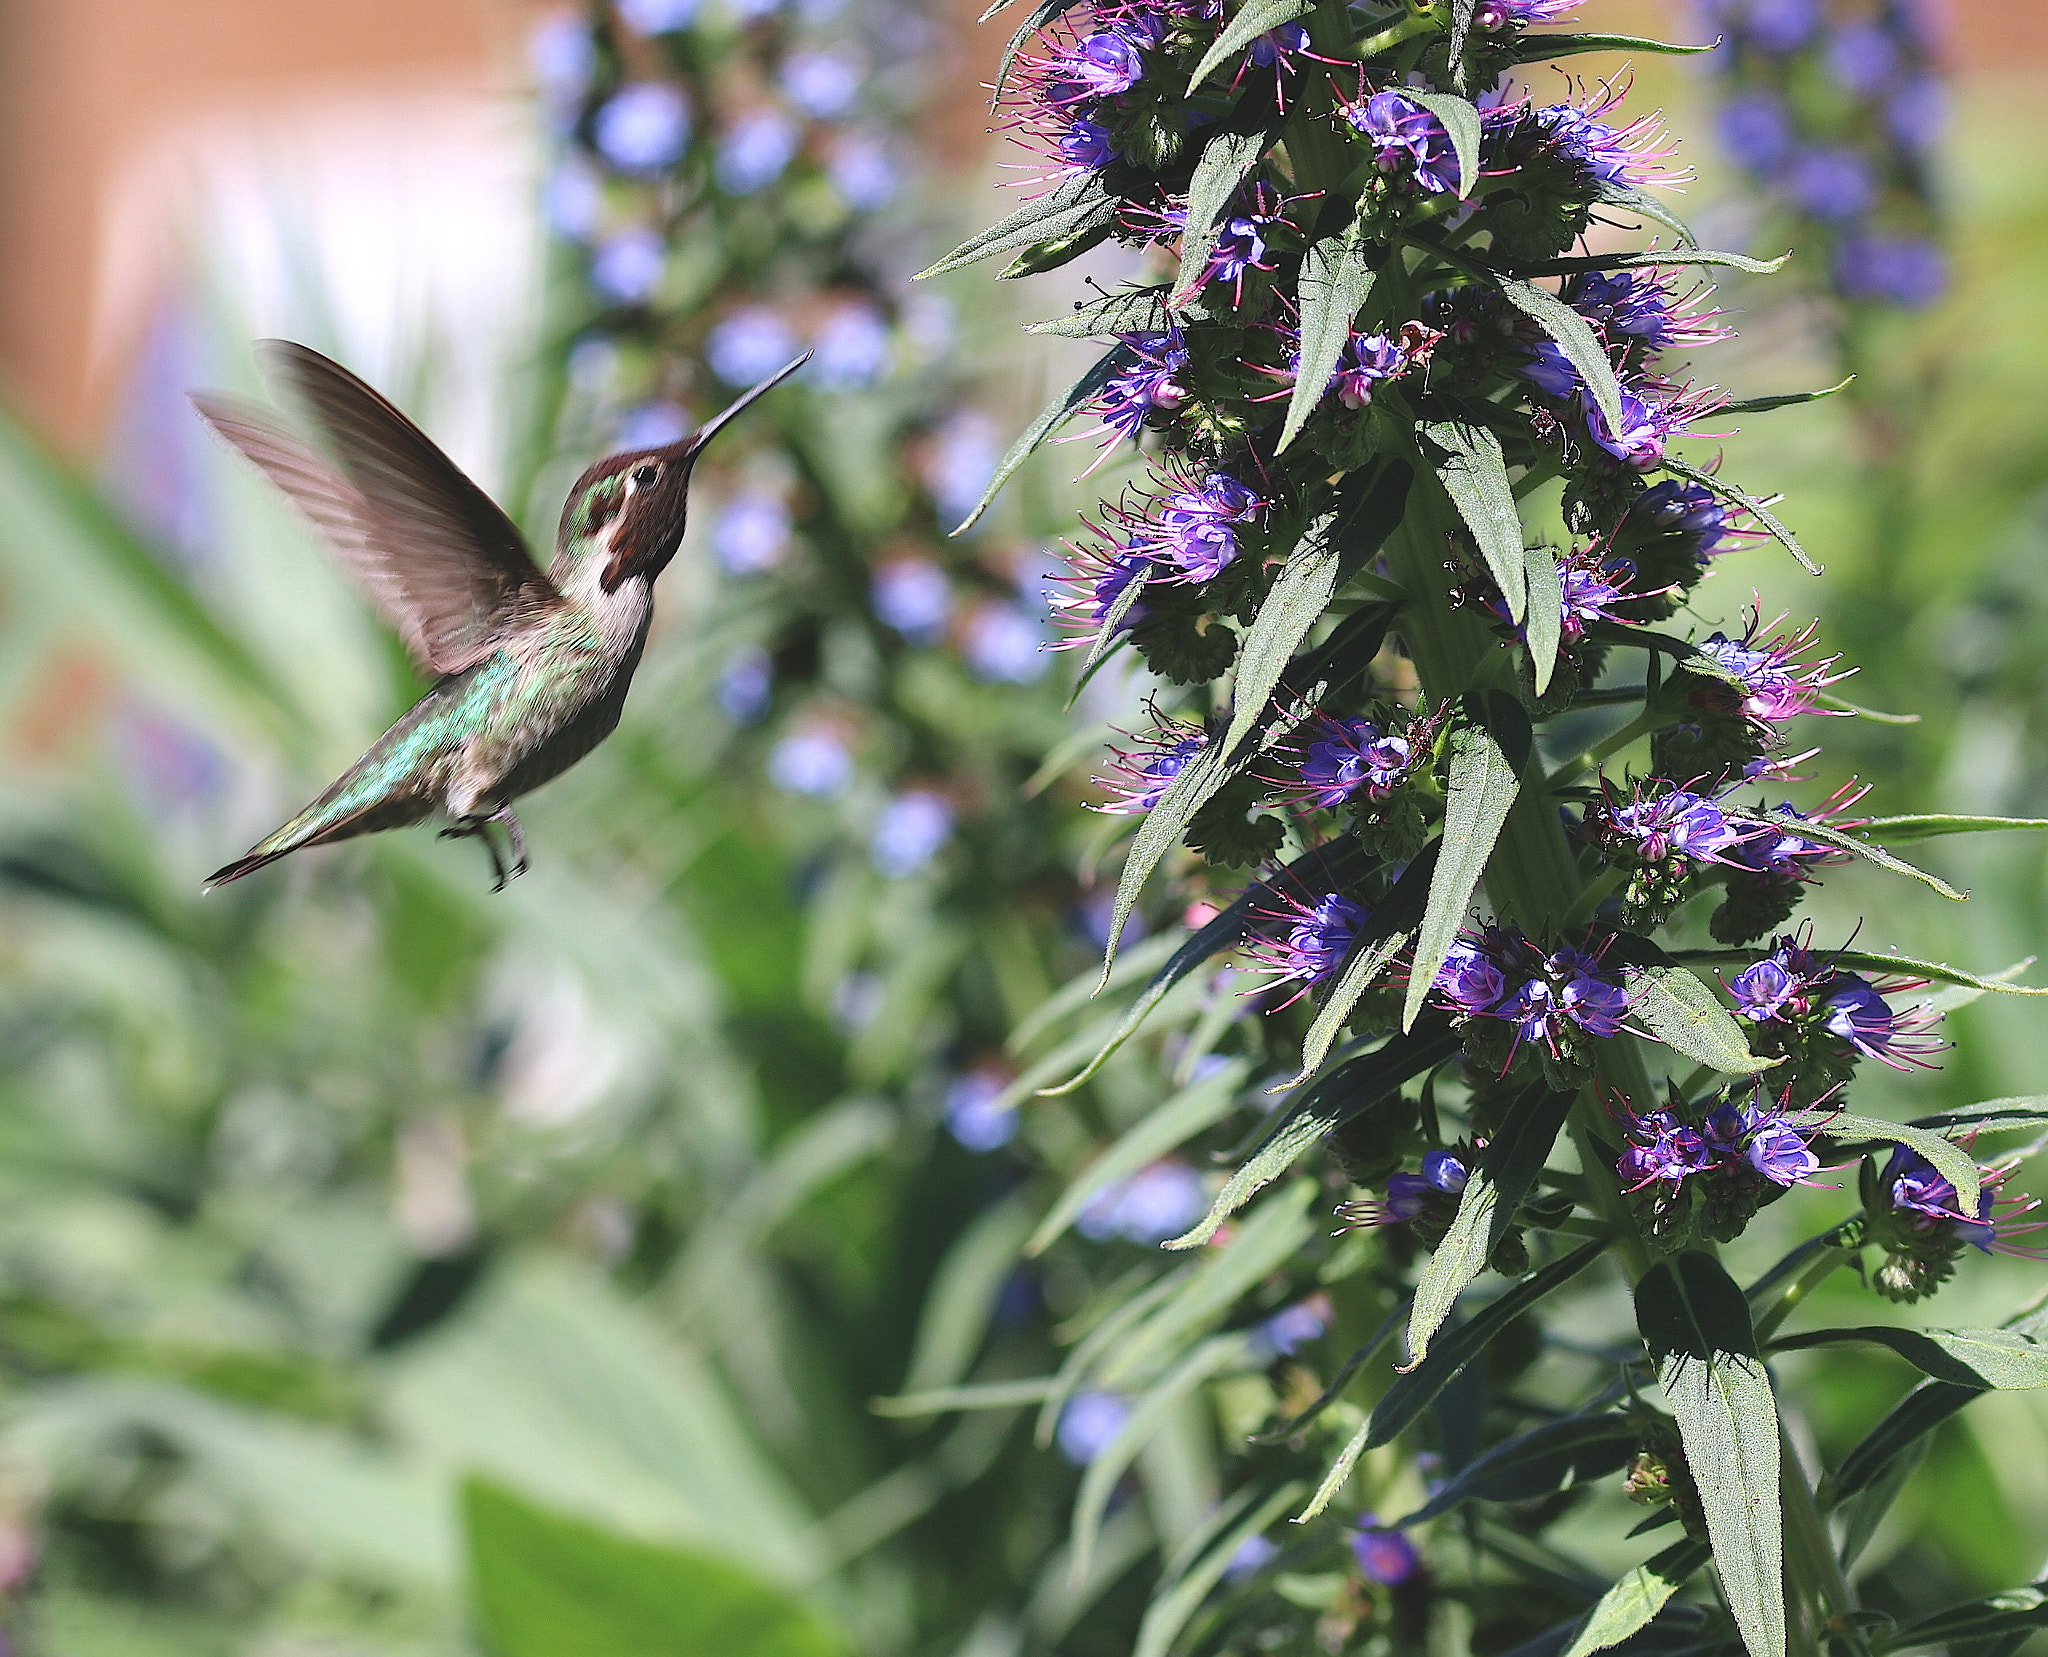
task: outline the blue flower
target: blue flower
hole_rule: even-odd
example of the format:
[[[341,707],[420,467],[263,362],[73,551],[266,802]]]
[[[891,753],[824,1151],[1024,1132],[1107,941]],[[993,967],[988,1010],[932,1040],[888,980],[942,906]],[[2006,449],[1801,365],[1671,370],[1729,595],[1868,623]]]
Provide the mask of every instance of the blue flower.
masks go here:
[[[1076,1229],[1097,1242],[1116,1236],[1143,1246],[1154,1246],[1187,1230],[1207,1209],[1207,1197],[1200,1175],[1185,1163],[1170,1159],[1153,1163],[1126,1180],[1116,1182],[1094,1195],[1077,1218]]]
[[[1298,769],[1301,803],[1322,810],[1337,809],[1362,789],[1369,800],[1382,800],[1402,781],[1414,759],[1414,749],[1407,736],[1383,731],[1376,723],[1365,719],[1336,720],[1320,713],[1316,717],[1317,738],[1310,742]]]
[[[924,476],[941,517],[955,522],[972,511],[995,472],[1001,453],[998,430],[988,417],[974,410],[960,410],[947,417],[937,431]]]
[[[897,170],[884,143],[873,136],[843,135],[834,145],[826,164],[827,173],[844,202],[856,212],[872,212],[887,204],[895,195],[898,184]]]
[[[1255,1574],[1280,1554],[1280,1546],[1260,1534],[1248,1537],[1240,1544],[1224,1567],[1224,1580],[1234,1583],[1241,1581]]]
[[[1373,142],[1381,171],[1393,172],[1405,166],[1425,193],[1457,192],[1461,176],[1454,146],[1443,123],[1421,104],[1396,91],[1380,91],[1361,104],[1347,106],[1343,114],[1351,126]]]
[[[1788,110],[1774,95],[1758,91],[1731,98],[1722,106],[1718,118],[1718,134],[1722,147],[1737,164],[1756,175],[1775,174],[1791,153],[1795,135]]]
[[[756,646],[742,649],[729,658],[720,675],[717,694],[721,708],[734,723],[744,725],[755,723],[766,713],[772,695],[773,669],[771,658],[764,649]]]
[[[998,1105],[1012,1078],[996,1067],[980,1066],[955,1076],[945,1091],[944,1118],[947,1129],[966,1150],[985,1154],[1009,1143],[1017,1133],[1022,1119],[1015,1105]]]
[[[1477,945],[1460,939],[1452,945],[1437,973],[1433,991],[1454,1013],[1467,1017],[1492,1014],[1509,995],[1509,984],[1492,947],[1494,929],[1488,929]]]
[[[798,354],[799,344],[794,333],[777,313],[760,306],[747,306],[731,312],[711,330],[705,341],[705,358],[715,375],[730,386],[749,386],[765,378]]]
[[[1030,683],[1042,676],[1050,664],[1046,635],[1038,619],[1013,602],[997,602],[980,605],[968,619],[961,641],[961,654],[974,676],[995,683]]]
[[[1469,1181],[1469,1169],[1463,1160],[1451,1152],[1443,1149],[1434,1149],[1424,1154],[1420,1166],[1420,1177],[1433,1189],[1446,1195],[1460,1195]]]
[[[1274,974],[1276,982],[1299,981],[1303,991],[1332,977],[1349,954],[1358,933],[1370,917],[1363,906],[1340,893],[1333,892],[1310,901],[1282,894],[1280,910],[1263,912],[1261,918],[1269,929],[1246,940],[1246,952]]]
[[[1749,0],[1744,32],[1748,40],[1767,53],[1782,55],[1798,50],[1811,38],[1821,22],[1820,0]]]
[[[1134,332],[1114,336],[1134,361],[1110,378],[1094,409],[1102,418],[1104,427],[1123,437],[1135,437],[1153,412],[1170,414],[1183,406],[1188,394],[1179,377],[1187,368],[1188,356],[1182,331],[1176,325],[1162,332]]]
[[[1875,202],[1878,185],[1866,160],[1855,150],[1845,147],[1818,147],[1799,154],[1787,170],[1785,185],[1795,203],[1811,216],[1829,223],[1849,223],[1861,218]]]
[[[1835,252],[1835,279],[1844,293],[1854,297],[1876,299],[1908,309],[1924,308],[1942,297],[1948,285],[1947,259],[1938,245],[1926,238],[1872,234],[1846,236]]]
[[[1320,1338],[1332,1325],[1332,1306],[1327,1296],[1319,1294],[1278,1311],[1254,1327],[1247,1339],[1254,1362],[1269,1363],[1275,1358],[1290,1355],[1302,1346]]]
[[[597,112],[592,126],[593,140],[600,153],[618,169],[629,172],[655,172],[674,164],[684,153],[692,130],[688,102],[680,89],[665,82],[635,82],[622,87]]]
[[[1398,341],[1381,334],[1361,334],[1353,332],[1331,376],[1328,389],[1334,389],[1342,405],[1355,411],[1371,403],[1375,384],[1398,376],[1407,366],[1407,354]]]
[[[777,111],[762,109],[742,116],[722,138],[714,165],[717,182],[730,195],[748,195],[766,187],[780,177],[797,152],[801,136],[794,124]]]
[[[617,0],[616,8],[622,20],[632,29],[645,36],[680,31],[690,26],[698,9],[699,0]]]
[[[572,154],[563,158],[545,187],[544,209],[548,224],[556,233],[568,239],[587,242],[594,236],[602,220],[603,206],[602,186],[596,173],[579,155]]]
[[[852,106],[861,86],[862,70],[857,60],[847,54],[827,51],[799,51],[784,60],[780,79],[784,92],[798,109],[815,119],[828,120],[844,115]]]
[[[878,619],[914,643],[929,644],[942,635],[952,609],[952,589],[943,570],[931,560],[918,557],[901,557],[888,560],[876,568],[871,581],[871,601]]]
[[[747,489],[727,500],[712,529],[712,547],[719,564],[730,574],[742,576],[764,573],[780,561],[789,542],[792,520],[788,506],[779,494],[760,489]]]
[[[1685,1179],[1709,1166],[1714,1158],[1701,1134],[1665,1110],[1631,1120],[1630,1139],[1616,1166],[1625,1190],[1632,1192],[1661,1181],[1675,1187]]]
[[[1351,1545],[1355,1561],[1366,1579],[1381,1586],[1396,1586],[1410,1580],[1421,1567],[1419,1553],[1401,1531],[1378,1527],[1372,1515],[1361,1515],[1363,1527],[1352,1535]]]
[[[1626,523],[1653,533],[1682,535],[1693,541],[1693,552],[1703,565],[1735,532],[1729,526],[1729,511],[1707,486],[1677,479],[1667,479],[1645,490],[1629,507]]]
[[[1203,729],[1172,721],[1152,731],[1133,750],[1112,749],[1113,760],[1106,769],[1110,775],[1095,778],[1097,785],[1114,794],[1116,799],[1095,809],[1106,813],[1140,815],[1151,811],[1176,776],[1207,747],[1210,738]]]
[[[1119,1394],[1092,1391],[1077,1393],[1063,1406],[1056,1431],[1056,1440],[1062,1454],[1074,1465],[1087,1466],[1108,1448],[1131,1416],[1131,1404]]]
[[[590,274],[593,287],[605,297],[619,304],[641,304],[652,298],[658,288],[666,268],[668,252],[664,239],[656,232],[644,227],[634,227],[620,232],[600,243],[593,255]]]
[[[665,447],[679,441],[693,429],[694,423],[686,410],[671,401],[655,401],[639,405],[629,411],[621,423],[615,445],[620,451]]]
[[[1837,972],[1830,978],[1822,1011],[1822,1026],[1857,1052],[1897,1069],[1934,1067],[1927,1056],[1946,1046],[1930,1033],[1937,1016],[1917,1007],[1895,1012],[1885,1003],[1878,988],[1857,974]]]
[[[545,100],[559,115],[571,110],[587,89],[597,67],[597,53],[587,23],[580,17],[564,13],[547,18],[535,27],[528,41],[528,61],[536,83]]]
[[[1115,149],[1109,129],[1083,117],[1076,117],[1067,130],[1058,137],[1056,145],[1063,172],[1070,174],[1086,173],[1098,170],[1116,158],[1119,152]]]
[[[1559,154],[1579,164],[1599,180],[1633,186],[1677,182],[1677,176],[1664,174],[1659,164],[1671,156],[1670,146],[1659,147],[1661,115],[1646,115],[1618,128],[1598,117],[1620,100],[1619,90],[1608,92],[1590,108],[1568,103],[1538,108],[1529,116]]]
[[[1874,97],[1892,79],[1900,64],[1899,44],[1879,23],[1867,19],[1848,22],[1834,30],[1826,46],[1825,60],[1831,73],[1848,91],[1860,98]]]
[[[846,304],[833,311],[819,328],[814,339],[814,356],[809,371],[818,384],[830,390],[848,390],[872,385],[887,368],[893,339],[886,320],[874,306],[864,303]]]
[[[771,752],[766,766],[771,780],[787,792],[816,797],[831,797],[842,793],[853,783],[854,760],[841,736],[824,727],[812,727],[783,736]]]
[[[954,811],[943,795],[928,789],[911,789],[897,795],[883,808],[870,839],[870,857],[876,868],[889,879],[905,878],[924,867],[953,836]]]

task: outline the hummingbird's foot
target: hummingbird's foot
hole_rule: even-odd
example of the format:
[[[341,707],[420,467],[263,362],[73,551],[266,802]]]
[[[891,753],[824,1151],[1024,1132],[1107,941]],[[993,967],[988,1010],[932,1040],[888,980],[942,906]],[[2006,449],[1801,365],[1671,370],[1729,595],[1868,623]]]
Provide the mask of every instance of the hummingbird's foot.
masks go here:
[[[494,874],[493,892],[502,892],[510,879],[524,873],[528,866],[523,833],[509,807],[501,807],[488,815],[463,817],[440,831],[439,838],[481,838],[490,857]],[[508,827],[514,856],[513,866],[508,870],[491,826],[500,822]]]
[[[507,830],[514,861],[507,878],[516,878],[528,871],[529,864],[523,830],[510,806],[506,805],[500,807],[486,818],[486,822],[502,824]]]

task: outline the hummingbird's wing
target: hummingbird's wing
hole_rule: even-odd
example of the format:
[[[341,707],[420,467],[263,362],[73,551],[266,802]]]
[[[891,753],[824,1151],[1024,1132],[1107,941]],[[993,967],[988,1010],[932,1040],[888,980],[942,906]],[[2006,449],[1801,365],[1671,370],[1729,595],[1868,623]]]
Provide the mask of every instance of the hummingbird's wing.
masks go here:
[[[329,462],[267,412],[241,400],[208,393],[193,397],[202,416],[270,477],[313,522],[394,625],[421,668],[442,675],[459,672],[486,657],[510,634],[562,602],[508,516],[391,403],[329,358],[291,341],[259,341],[258,356],[271,378],[284,381],[315,418],[340,463]]]

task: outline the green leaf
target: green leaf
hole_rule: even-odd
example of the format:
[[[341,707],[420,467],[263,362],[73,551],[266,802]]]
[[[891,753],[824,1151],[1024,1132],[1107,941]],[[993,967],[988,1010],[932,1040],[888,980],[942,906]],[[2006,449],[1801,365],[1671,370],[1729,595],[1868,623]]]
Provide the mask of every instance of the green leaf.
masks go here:
[[[1818,699],[1821,705],[1839,712],[1848,713],[1879,724],[1903,726],[1920,724],[1922,716],[1918,714],[1899,714],[1880,711],[1856,704],[1829,691],[1823,691]]]
[[[974,508],[950,534],[960,535],[978,521],[1003,486],[1056,428],[1095,399],[1125,365],[1130,355],[1128,346],[1119,345],[1111,349],[1050,402],[1017,439],[999,463]],[[1103,635],[1108,636],[1112,630],[1106,624]]]
[[[1694,266],[1732,268],[1752,274],[1772,274],[1782,269],[1791,257],[1789,253],[1770,260],[1761,260],[1730,253],[1691,249],[1681,252],[1652,251],[1631,253],[1611,253],[1563,258],[1525,269],[1519,273],[1525,276],[1566,275],[1587,271]]]
[[[1040,0],[1014,32],[1004,51],[992,91],[991,112],[998,105],[1017,59],[1027,44],[1037,32],[1072,8],[1080,0]],[[1014,0],[995,0],[980,20],[986,22]]]
[[[1181,1288],[1168,1298],[1116,1352],[1100,1374],[1106,1386],[1140,1375],[1167,1356],[1190,1333],[1225,1315],[1243,1294],[1301,1250],[1314,1228],[1307,1216],[1308,1204],[1318,1188],[1316,1180],[1304,1178],[1260,1207],[1236,1230],[1227,1245],[1205,1258]]]
[[[1405,1320],[1409,1302],[1403,1299],[1383,1320],[1377,1330],[1345,1359],[1321,1394],[1294,1416],[1250,1436],[1248,1443],[1264,1445],[1284,1443],[1323,1413],[1348,1387],[1351,1377],[1389,1341]]]
[[[1780,1338],[1773,1343],[1773,1352],[1868,1343],[1887,1347],[1933,1379],[1978,1390],[2031,1390],[2048,1385],[2048,1344],[2011,1329],[1915,1329],[1884,1326],[1822,1329]]]
[[[1339,557],[1331,532],[1336,514],[1327,514],[1312,524],[1285,563],[1241,643],[1233,687],[1234,713],[1221,745],[1226,754],[1234,754],[1267,712],[1269,701],[1294,652],[1325,611],[1336,585]]]
[[[1159,861],[1177,844],[1197,811],[1222,788],[1230,775],[1223,744],[1212,740],[1191,763],[1186,764],[1161,794],[1152,811],[1141,819],[1120,875],[1108,929],[1102,980],[1106,983],[1126,923],[1140,891]],[[1087,1072],[1066,1087],[1077,1086]]]
[[[705,1657],[834,1657],[846,1647],[798,1598],[711,1554],[636,1540],[537,1507],[499,1487],[473,1478],[463,1486],[462,1505],[473,1604],[478,1623],[495,1657]]]
[[[1399,1374],[1372,1412],[1363,1449],[1390,1442],[1512,1321],[1610,1251],[1610,1239],[1603,1237],[1591,1240],[1524,1279],[1435,1344],[1425,1361]]]
[[[1953,1139],[1968,1135],[2037,1129],[2048,1125],[2048,1094],[2004,1097],[1914,1119],[1910,1126],[1937,1132]]]
[[[1046,1096],[1059,1096],[1072,1092],[1089,1080],[1135,1030],[1175,985],[1210,958],[1236,945],[1250,928],[1255,911],[1274,897],[1278,889],[1299,890],[1308,877],[1328,880],[1334,888],[1364,872],[1362,855],[1356,841],[1346,840],[1334,851],[1327,847],[1314,848],[1299,857],[1272,880],[1253,884],[1177,949],[1149,982],[1095,1055],[1079,1073],[1062,1084],[1044,1090]],[[1154,939],[1138,947],[1151,952],[1159,947]],[[1060,996],[1070,995],[1074,986],[1070,985]]]
[[[1116,1434],[1086,1466],[1076,1495],[1070,1530],[1071,1580],[1085,1580],[1100,1533],[1103,1515],[1121,1477],[1144,1446],[1160,1432],[1193,1392],[1225,1368],[1240,1367],[1246,1362],[1244,1337],[1232,1334],[1209,1340],[1192,1351],[1142,1395]]]
[[[1517,769],[1492,732],[1479,725],[1466,725],[1452,732],[1445,815],[1439,853],[1419,934],[1404,1009],[1404,1028],[1412,1028],[1466,917],[1481,876],[1520,787]]]
[[[1666,42],[1652,38],[1623,34],[1587,32],[1549,34],[1527,33],[1516,39],[1508,49],[1508,62],[1520,63],[1599,52],[1610,52],[1674,55],[1693,55],[1713,51],[1716,43],[1693,45]]]
[[[1740,1027],[1702,980],[1679,964],[1639,966],[1625,963],[1622,968],[1631,1013],[1638,1015],[1657,1040],[1681,1054],[1727,1075],[1754,1075],[1782,1061],[1752,1054]]]
[[[1086,338],[1132,332],[1161,332],[1169,325],[1164,302],[1170,292],[1169,283],[1118,290],[1088,302],[1075,302],[1072,315],[1026,324],[1025,332],[1062,337]]]
[[[1322,1137],[1398,1090],[1405,1082],[1458,1051],[1459,1038],[1444,1025],[1433,1024],[1419,1031],[1392,1037],[1379,1048],[1344,1063],[1306,1086],[1292,1103],[1283,1108],[1274,1127],[1227,1181],[1204,1219],[1184,1235],[1164,1244],[1170,1250],[1188,1249],[1206,1243],[1229,1216],[1291,1165]]]
[[[1423,435],[1445,453],[1434,469],[1479,548],[1487,568],[1506,599],[1512,620],[1521,623],[1527,608],[1527,568],[1522,531],[1500,443],[1487,428],[1461,423],[1439,423],[1422,426]]]
[[[1035,1441],[1041,1449],[1051,1445],[1060,1416],[1069,1397],[1095,1373],[1105,1355],[1195,1274],[1195,1263],[1190,1262],[1159,1277],[1105,1314],[1073,1347],[1059,1369],[1039,1415],[1035,1430]]]
[[[1018,1264],[1030,1226],[1030,1213],[1015,1196],[985,1210],[962,1233],[945,1256],[924,1299],[909,1367],[901,1387],[904,1394],[928,1392],[955,1384],[968,1372],[981,1346],[1003,1286]]]
[[[1595,182],[1595,197],[1600,202],[1634,212],[1670,229],[1689,247],[1697,247],[1698,239],[1686,224],[1668,207],[1649,191],[1617,181],[1602,179]],[[1662,260],[1666,263],[1677,263],[1676,256]]]
[[[1166,1657],[1173,1643],[1248,1540],[1263,1533],[1300,1494],[1302,1483],[1292,1480],[1270,1493],[1208,1549],[1187,1572],[1156,1592],[1140,1624],[1131,1657]]]
[[[1301,1068],[1290,1080],[1269,1091],[1279,1091],[1299,1085],[1321,1066],[1338,1034],[1365,991],[1372,986],[1408,941],[1410,934],[1403,929],[1373,941],[1360,940],[1338,980],[1319,1010],[1304,1041]]]
[[[1891,872],[1906,875],[1953,901],[1966,901],[1967,893],[1956,890],[1938,877],[1907,863],[1869,842],[1814,821],[1766,812],[1740,810],[1732,807],[1726,811],[1731,820],[1764,823],[1868,860]]]
[[[1209,1128],[1235,1107],[1249,1067],[1244,1059],[1235,1059],[1176,1094],[1143,1117],[1072,1180],[1024,1245],[1024,1253],[1036,1256],[1060,1236],[1096,1194]]]
[[[1960,1642],[1988,1639],[2019,1631],[2048,1626],[2048,1583],[2006,1590],[1954,1605],[1909,1625],[1875,1644],[1876,1651],[1887,1652],[1941,1644],[1954,1650]]]
[[[1960,986],[1979,991],[2033,996],[2048,995],[2048,989],[2010,984],[2000,977],[1982,976],[1940,963],[1905,956],[1864,951],[1831,952],[1830,962],[1857,972],[1894,973]],[[1687,949],[1672,952],[1671,959],[1699,964],[1752,964],[1757,957],[1754,949]],[[2014,972],[2033,964],[2031,958],[2005,971]]]
[[[1862,825],[1862,832],[1879,842],[1890,844],[1907,843],[1952,834],[2008,830],[2048,830],[2048,819],[2020,818],[1942,814],[1898,816],[1874,819]]]
[[[959,269],[989,256],[1078,231],[1087,223],[1114,216],[1120,199],[1108,191],[1097,174],[1089,173],[1066,179],[1045,195],[1024,204],[996,224],[969,239],[939,261],[917,274],[917,281]]]
[[[1928,1446],[1924,1437],[1910,1444],[1888,1464],[1846,1508],[1839,1552],[1840,1563],[1845,1572],[1851,1569],[1924,1459]]]
[[[1761,501],[1722,481],[1716,476],[1667,453],[1660,463],[1662,470],[1705,487],[1721,498],[1744,509],[1775,539],[1788,550],[1809,574],[1817,576],[1823,573],[1823,567],[1815,564],[1792,534]]]
[[[1743,1291],[1710,1255],[1688,1250],[1672,1262],[1658,1262],[1639,1281],[1635,1294],[1638,1323],[1678,1426],[1689,1468],[1699,1489],[1723,1591],[1751,1657],[1784,1657],[1786,1638],[1782,1580],[1783,1548],[1779,1495],[1780,1435],[1769,1380],[1758,1353]]]
[[[1530,656],[1536,694],[1541,697],[1549,688],[1562,635],[1562,587],[1554,550],[1547,546],[1533,543],[1525,548],[1528,595],[1528,609],[1525,625],[1525,643]]]
[[[1901,1456],[1919,1446],[1926,1435],[1983,1394],[1986,1388],[1928,1381],[1907,1394],[1824,1479],[1817,1495],[1823,1506],[1837,1506],[1877,1483]]]
[[[1280,453],[1294,440],[1327,393],[1328,383],[1348,343],[1355,320],[1370,295],[1376,273],[1365,263],[1363,235],[1354,226],[1315,242],[1303,260],[1300,281],[1300,348],[1297,370],[1278,447]]]
[[[1980,1176],[1974,1155],[1943,1135],[1920,1128],[1901,1125],[1882,1119],[1839,1113],[1819,1108],[1788,1117],[1795,1127],[1818,1130],[1824,1137],[1846,1145],[1876,1141],[1902,1144],[1921,1156],[1955,1187],[1959,1206],[1966,1212],[1975,1212],[1980,1193]]]
[[[1601,1598],[1578,1628],[1563,1657],[1585,1657],[1618,1644],[1649,1625],[1674,1595],[1712,1556],[1709,1546],[1688,1539],[1667,1548],[1620,1578]]]
[[[1067,702],[1068,709],[1077,701],[1099,665],[1117,645],[1126,618],[1139,602],[1153,574],[1147,566],[1135,572],[1119,592],[1103,615],[1097,632],[1077,673],[1075,687]]]
[[[1261,35],[1307,15],[1314,7],[1314,0],[1247,0],[1197,65],[1187,84],[1186,96],[1193,97],[1204,80],[1235,53],[1247,47]]]
[[[912,1418],[956,1412],[1015,1407],[1043,1402],[1050,1394],[1057,1377],[1040,1376],[1008,1381],[934,1389],[930,1392],[872,1399],[869,1406],[872,1413],[889,1418]]]
[[[1547,332],[1563,351],[1612,431],[1622,426],[1620,386],[1604,345],[1584,317],[1558,296],[1523,281],[1504,277],[1500,284],[1503,295]]]
[[[1478,1276],[1538,1176],[1576,1095],[1570,1092],[1557,1092],[1540,1083],[1522,1089],[1513,1099],[1500,1126],[1469,1173],[1454,1220],[1426,1264],[1416,1289],[1407,1335],[1411,1369],[1425,1361],[1431,1343],[1465,1286]]]
[[[1190,181],[1179,268],[1173,303],[1186,303],[1198,291],[1222,221],[1245,177],[1254,169],[1272,139],[1265,131],[1248,134],[1224,131],[1211,138],[1203,150]]]
[[[1531,1501],[1618,1471],[1630,1460],[1641,1440],[1640,1428],[1625,1415],[1611,1410],[1550,1422],[1490,1448],[1458,1472],[1429,1502],[1395,1522],[1399,1528],[1426,1522],[1473,1500],[1501,1503]]]
[[[1469,197],[1480,176],[1481,121],[1477,108],[1467,99],[1449,94],[1407,87],[1402,95],[1426,109],[1442,123],[1450,138],[1459,170],[1458,200]]]
[[[1012,1055],[1028,1050],[1042,1034],[1072,1014],[1088,1007],[1096,992],[1099,975],[1093,968],[1067,982],[1016,1024],[1004,1045]],[[1121,989],[1175,958],[1194,939],[1182,937],[1178,929],[1166,929],[1143,940],[1122,954],[1106,989]]]
[[[1016,280],[1060,268],[1107,240],[1116,230],[1115,212],[1098,212],[1085,216],[1077,227],[1031,244],[997,274],[998,281]]]
[[[1714,410],[1716,414],[1728,413],[1741,414],[1768,412],[1779,408],[1814,402],[1836,394],[1845,389],[1856,378],[1853,374],[1832,386],[1810,391],[1772,395],[1734,401]]]

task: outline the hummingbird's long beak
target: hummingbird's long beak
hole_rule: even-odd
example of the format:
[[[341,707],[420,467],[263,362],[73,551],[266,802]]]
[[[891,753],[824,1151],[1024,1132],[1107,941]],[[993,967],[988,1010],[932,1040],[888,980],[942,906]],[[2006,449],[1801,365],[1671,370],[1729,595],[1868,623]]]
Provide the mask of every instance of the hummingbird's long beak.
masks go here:
[[[760,397],[799,370],[809,361],[813,353],[806,350],[804,353],[746,392],[725,409],[691,434],[683,443],[684,459],[692,463],[718,432]]]

